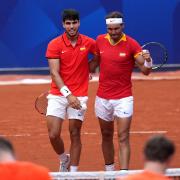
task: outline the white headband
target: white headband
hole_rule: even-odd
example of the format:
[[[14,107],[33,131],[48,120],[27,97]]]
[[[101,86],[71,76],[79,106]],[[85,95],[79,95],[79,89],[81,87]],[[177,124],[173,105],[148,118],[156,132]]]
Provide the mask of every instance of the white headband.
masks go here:
[[[122,24],[123,23],[123,19],[121,18],[109,18],[107,19],[106,20],[106,24]]]

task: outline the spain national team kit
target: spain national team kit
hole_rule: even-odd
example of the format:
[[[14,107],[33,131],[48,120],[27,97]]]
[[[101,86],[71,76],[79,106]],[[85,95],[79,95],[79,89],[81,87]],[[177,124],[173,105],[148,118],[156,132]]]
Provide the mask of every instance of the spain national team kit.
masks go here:
[[[113,46],[110,42],[110,38],[109,34],[105,34],[98,36],[98,37],[96,41],[97,43],[97,51],[100,57],[100,69],[99,86],[97,94],[99,97],[107,99],[118,99],[130,96],[132,96],[131,85],[132,87],[131,80],[131,76],[135,61],[134,58],[135,57],[140,53],[141,53],[141,48],[139,44],[133,39],[127,35],[123,34],[122,38],[114,45]]]
[[[72,46],[66,34],[67,33],[64,33],[51,41],[48,45],[46,56],[49,59],[60,59],[60,72],[59,72],[65,84],[75,96],[87,96],[88,92],[89,69],[88,68],[88,53],[90,53],[94,54],[96,50],[95,42],[96,41],[84,35],[80,34],[78,35],[78,39],[76,44],[75,47]],[[51,85],[51,89],[50,93],[56,95],[61,95],[61,93],[53,81]]]

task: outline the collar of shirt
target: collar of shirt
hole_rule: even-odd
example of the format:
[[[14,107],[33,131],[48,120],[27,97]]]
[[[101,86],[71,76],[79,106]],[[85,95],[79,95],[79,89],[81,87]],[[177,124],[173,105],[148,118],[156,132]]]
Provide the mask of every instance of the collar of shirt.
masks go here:
[[[64,32],[62,36],[64,42],[66,46],[71,46],[71,43],[67,36],[68,35]],[[76,44],[76,45],[80,45],[82,41],[82,38],[80,34],[78,34],[78,38]]]
[[[123,41],[126,41],[126,36],[123,32],[123,34],[120,40],[115,44],[113,45],[117,45],[119,42]],[[109,36],[108,32],[104,38],[108,40],[110,43],[111,45],[110,38],[110,34]]]

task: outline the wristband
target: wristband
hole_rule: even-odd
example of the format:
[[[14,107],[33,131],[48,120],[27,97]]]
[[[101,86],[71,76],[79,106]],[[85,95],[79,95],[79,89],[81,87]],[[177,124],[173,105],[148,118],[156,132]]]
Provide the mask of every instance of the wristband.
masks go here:
[[[67,86],[64,85],[60,90],[60,91],[64,97],[66,97],[71,94],[72,94],[70,90],[69,90]]]
[[[152,62],[152,58],[150,62],[149,62],[145,60],[144,62],[144,66],[148,68],[152,68],[153,63]]]

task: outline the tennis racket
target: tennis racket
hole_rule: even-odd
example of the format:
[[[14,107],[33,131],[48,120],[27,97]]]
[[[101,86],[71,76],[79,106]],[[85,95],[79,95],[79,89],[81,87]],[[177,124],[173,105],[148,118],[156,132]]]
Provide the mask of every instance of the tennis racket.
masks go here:
[[[158,42],[147,42],[149,43],[145,43],[142,47],[142,49],[144,49],[145,51],[145,49],[149,51],[153,61],[153,65],[152,69],[155,70],[160,68],[167,62],[168,56],[167,50],[164,45]]]
[[[37,111],[39,113],[43,115],[46,115],[47,108],[48,102],[47,97],[49,93],[50,92],[45,92],[41,94],[36,98],[35,103],[35,108]]]

